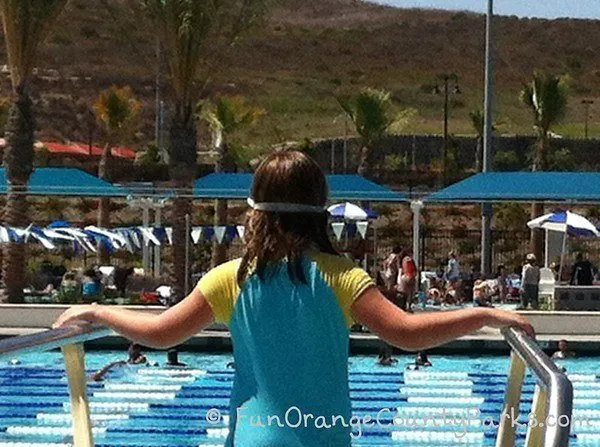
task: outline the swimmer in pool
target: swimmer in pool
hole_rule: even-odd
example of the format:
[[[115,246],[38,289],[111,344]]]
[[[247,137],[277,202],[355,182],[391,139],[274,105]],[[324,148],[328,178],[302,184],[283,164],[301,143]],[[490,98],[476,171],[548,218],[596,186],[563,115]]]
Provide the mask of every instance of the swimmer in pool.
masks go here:
[[[187,364],[180,362],[178,358],[178,350],[176,349],[169,349],[167,353],[167,359],[166,366],[175,367],[185,367],[188,365]]]
[[[570,350],[569,347],[568,341],[564,339],[561,339],[558,343],[558,351],[555,352],[552,356],[553,359],[562,359],[573,358],[577,357],[575,352]]]
[[[419,367],[430,367],[433,365],[432,364],[429,360],[426,352],[422,351],[417,354],[415,361],[415,365]]]
[[[392,351],[391,347],[386,343],[380,350],[378,355],[377,364],[384,366],[391,366],[397,363],[399,360],[392,358]]]
[[[533,328],[522,315],[498,309],[474,308],[444,312],[408,314],[390,302],[380,293],[371,277],[351,261],[337,254],[329,238],[327,206],[328,188],[325,176],[315,161],[302,152],[278,151],[266,156],[255,173],[250,195],[243,257],[219,266],[207,273],[184,300],[158,315],[132,311],[115,306],[75,306],[61,315],[54,326],[68,325],[83,321],[103,324],[128,338],[146,346],[161,348],[176,346],[215,322],[227,324],[231,334],[236,370],[232,392],[227,447],[282,446],[290,447],[321,446],[351,447],[351,411],[348,375],[349,328],[356,323],[363,325],[392,345],[411,351],[424,350],[468,334],[484,326],[499,328],[517,327],[534,336]],[[335,417],[331,429],[324,430],[316,424],[304,424],[296,428],[274,422],[267,425],[267,417],[285,422],[285,415],[291,407],[301,408],[304,415],[313,414],[315,421]]]
[[[128,349],[128,360],[120,360],[111,362],[103,367],[103,368],[90,375],[89,379],[93,381],[103,381],[106,374],[116,367],[123,366],[127,364],[133,364],[137,365],[142,364],[147,364],[148,362],[147,358],[143,354],[141,350],[141,346],[133,342]]]

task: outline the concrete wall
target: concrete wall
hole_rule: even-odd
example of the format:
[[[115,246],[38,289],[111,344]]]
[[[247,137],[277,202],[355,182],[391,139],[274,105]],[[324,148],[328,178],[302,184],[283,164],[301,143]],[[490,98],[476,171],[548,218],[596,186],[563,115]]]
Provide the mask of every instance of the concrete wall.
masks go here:
[[[600,312],[567,312],[529,311],[523,313],[533,324],[538,334],[552,336],[556,335],[573,336],[592,336],[600,338]],[[70,307],[65,305],[31,305],[1,304],[0,309],[0,333],[6,328],[10,329],[19,328],[49,328],[61,313]],[[128,309],[145,311],[158,314],[166,309],[164,307],[154,306],[124,306]],[[479,334],[480,338],[492,338],[497,337],[497,332],[481,331]],[[207,330],[220,330],[225,329],[224,325],[213,325]]]

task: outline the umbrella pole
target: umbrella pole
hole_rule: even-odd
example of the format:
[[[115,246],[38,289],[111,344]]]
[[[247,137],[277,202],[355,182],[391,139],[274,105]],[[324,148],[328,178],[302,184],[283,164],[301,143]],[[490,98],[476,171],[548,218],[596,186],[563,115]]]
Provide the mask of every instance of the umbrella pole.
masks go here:
[[[563,233],[563,237],[561,253],[560,265],[559,269],[558,282],[560,282],[562,278],[562,274],[564,265],[564,260],[566,248],[567,230],[567,228],[565,228],[565,232]]]
[[[545,231],[545,254],[544,267],[547,268],[549,267],[549,232],[546,228]]]

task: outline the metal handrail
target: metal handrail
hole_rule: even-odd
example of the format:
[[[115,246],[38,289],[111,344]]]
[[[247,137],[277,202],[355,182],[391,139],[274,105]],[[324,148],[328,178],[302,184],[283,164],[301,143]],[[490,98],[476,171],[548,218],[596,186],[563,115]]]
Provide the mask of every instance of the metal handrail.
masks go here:
[[[68,345],[77,344],[104,337],[113,333],[110,329],[104,326],[96,324],[87,324],[83,325],[75,325],[62,327],[33,334],[9,338],[4,340],[0,340],[0,359],[20,354],[32,352],[46,351]]]
[[[570,433],[573,402],[573,388],[569,379],[541,349],[535,341],[522,331],[512,328],[506,328],[501,331],[513,351],[511,366],[511,375],[506,392],[505,401],[496,447],[514,446],[516,421],[512,421],[512,417],[518,417],[520,396],[526,365],[537,376],[538,380],[532,406],[532,414],[539,424],[529,426],[526,441],[526,446],[561,447],[568,446]]]

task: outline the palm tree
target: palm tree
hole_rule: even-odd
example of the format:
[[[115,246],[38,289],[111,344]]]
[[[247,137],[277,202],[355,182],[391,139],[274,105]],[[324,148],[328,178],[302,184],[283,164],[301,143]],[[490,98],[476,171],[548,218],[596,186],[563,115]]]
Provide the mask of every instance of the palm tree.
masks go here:
[[[218,154],[214,172],[220,173],[233,172],[236,167],[236,149],[243,150],[233,142],[232,138],[236,131],[252,125],[264,114],[264,110],[249,105],[242,96],[221,97],[213,102],[200,103],[200,115],[202,119],[208,122],[213,133],[213,145],[216,149]],[[214,225],[227,225],[227,200],[217,199],[215,203]],[[215,266],[225,262],[227,257],[227,246],[216,241],[213,244],[211,264]]]
[[[537,138],[535,158],[532,168],[533,171],[543,171],[549,169],[550,135],[552,127],[562,120],[565,115],[567,106],[567,84],[561,77],[551,74],[536,72],[531,82],[523,86],[520,96],[521,101],[529,108],[533,114],[535,131]],[[540,259],[543,253],[544,239],[542,230],[532,230],[531,237],[532,252]],[[533,203],[532,208],[532,219],[544,213],[543,203]]]
[[[170,128],[170,140],[169,169],[173,185],[178,193],[173,202],[172,214],[173,242],[173,294],[176,301],[184,296],[186,279],[185,249],[189,236],[186,232],[186,217],[191,209],[190,195],[196,174],[197,159],[196,106],[198,102],[202,83],[199,78],[210,68],[210,60],[219,60],[223,50],[238,38],[240,34],[258,21],[264,12],[268,0],[225,0],[217,2],[213,0],[201,1],[179,0],[141,0],[153,21],[155,29],[166,52],[174,98],[172,109],[172,120]]]
[[[94,109],[97,119],[105,127],[106,139],[98,172],[100,178],[109,182],[113,182],[112,165],[112,148],[119,142],[129,139],[134,131],[136,121],[139,114],[140,104],[129,87],[118,88],[114,86],[101,92],[94,105]],[[98,226],[104,228],[110,226],[110,200],[107,196],[99,199],[98,216]],[[105,265],[110,263],[110,255],[107,247],[101,244],[98,254],[98,262]]]
[[[398,131],[401,127],[405,126],[409,119],[416,113],[414,109],[407,109],[397,114],[393,113],[392,109],[391,94],[387,91],[370,88],[364,88],[355,99],[338,98],[338,103],[353,123],[360,139],[361,145],[360,159],[358,173],[363,176],[370,176],[372,172],[374,151],[376,147],[385,136],[392,132]]]
[[[49,33],[53,24],[66,5],[67,0],[0,0],[0,10],[8,59],[13,95],[13,101],[10,109],[5,131],[7,146],[4,152],[3,160],[9,185],[4,217],[6,224],[14,226],[26,226],[28,203],[25,195],[30,175],[33,170],[35,121],[32,101],[29,94],[29,87],[38,49]],[[6,286],[9,301],[17,303],[23,302],[23,288],[25,284],[25,252],[21,244],[8,243],[3,258],[4,281]]]

